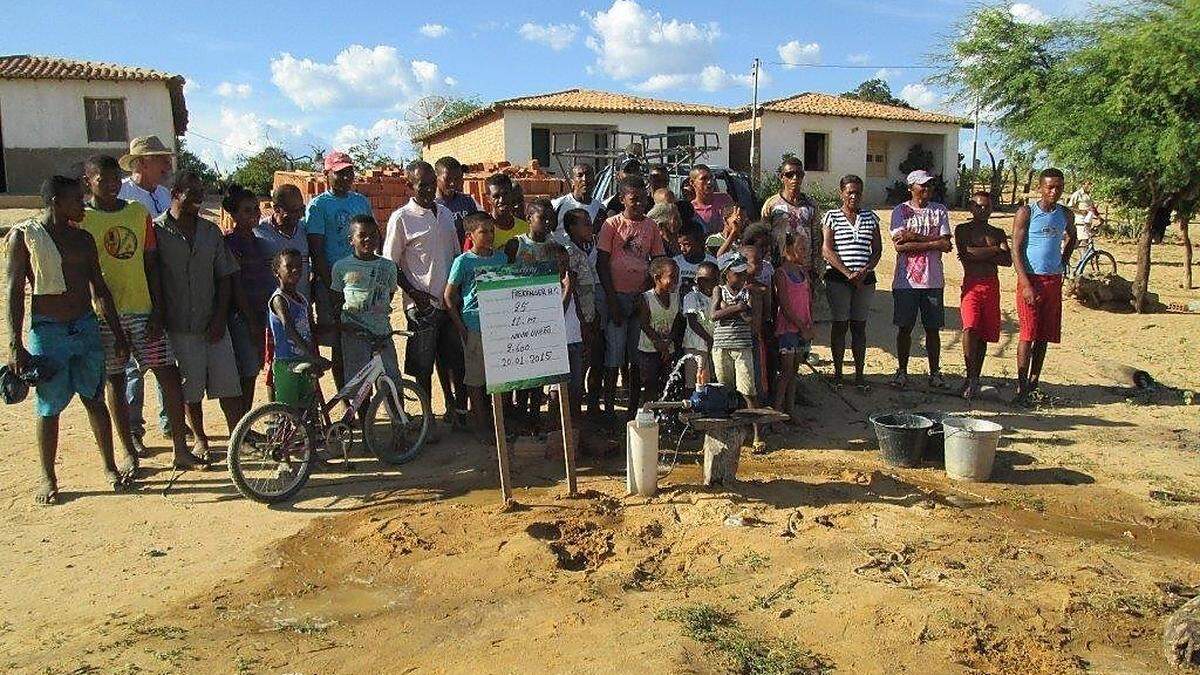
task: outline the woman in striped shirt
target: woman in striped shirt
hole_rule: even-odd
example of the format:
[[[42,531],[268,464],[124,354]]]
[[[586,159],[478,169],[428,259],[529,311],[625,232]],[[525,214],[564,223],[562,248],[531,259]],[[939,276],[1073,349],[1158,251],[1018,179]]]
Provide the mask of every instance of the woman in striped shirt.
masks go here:
[[[855,384],[861,391],[870,391],[863,373],[866,348],[866,324],[876,279],[874,271],[883,250],[878,218],[871,210],[860,209],[863,187],[863,180],[855,175],[845,175],[839,182],[842,208],[825,212],[823,220],[823,256],[829,267],[825,273],[826,291],[832,315],[831,342],[835,384],[841,384],[846,331],[850,330],[856,377]]]

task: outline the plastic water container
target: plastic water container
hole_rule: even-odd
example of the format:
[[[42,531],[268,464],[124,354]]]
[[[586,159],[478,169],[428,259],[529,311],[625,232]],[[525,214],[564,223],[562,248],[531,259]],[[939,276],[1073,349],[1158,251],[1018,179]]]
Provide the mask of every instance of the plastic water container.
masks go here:
[[[981,482],[989,479],[993,469],[996,451],[1003,427],[991,421],[964,417],[947,417],[942,422],[944,433],[946,474],[952,479]]]
[[[658,425],[651,411],[640,411],[635,419],[627,423],[627,493],[646,497],[653,496],[657,488],[658,454]]]
[[[893,466],[912,467],[919,466],[928,438],[928,431],[934,424],[929,418],[907,413],[886,413],[873,415],[869,418],[874,428],[878,440],[880,453],[885,462]]]

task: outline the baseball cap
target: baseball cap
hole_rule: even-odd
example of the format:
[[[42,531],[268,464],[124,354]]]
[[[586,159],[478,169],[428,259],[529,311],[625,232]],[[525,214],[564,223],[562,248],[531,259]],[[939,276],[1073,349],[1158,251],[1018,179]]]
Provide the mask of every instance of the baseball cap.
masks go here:
[[[324,156],[324,170],[336,172],[348,167],[353,167],[353,163],[347,153],[341,151],[333,150]]]
[[[934,177],[926,171],[922,169],[918,169],[909,173],[907,177],[907,184],[911,186],[915,184],[924,184],[934,179]]]
[[[739,252],[727,252],[718,258],[718,266],[722,273],[730,271],[737,273],[748,271],[748,262],[744,256]]]

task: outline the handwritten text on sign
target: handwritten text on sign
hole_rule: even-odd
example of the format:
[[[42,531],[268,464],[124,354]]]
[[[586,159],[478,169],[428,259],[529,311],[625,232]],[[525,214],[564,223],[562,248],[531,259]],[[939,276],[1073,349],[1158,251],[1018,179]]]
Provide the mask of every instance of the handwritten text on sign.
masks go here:
[[[479,307],[487,389],[488,393],[526,388],[564,380],[569,371],[564,320],[563,300],[559,278],[554,275],[522,276],[505,275],[502,268],[498,272],[478,280],[476,289]]]

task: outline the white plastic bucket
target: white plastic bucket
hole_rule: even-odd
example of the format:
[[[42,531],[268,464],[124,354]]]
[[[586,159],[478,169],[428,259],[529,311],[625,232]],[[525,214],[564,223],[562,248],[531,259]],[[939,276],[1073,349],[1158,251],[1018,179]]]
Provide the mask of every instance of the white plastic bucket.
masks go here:
[[[658,454],[658,424],[652,421],[648,425],[640,424],[636,420],[627,422],[627,493],[646,497],[653,496],[657,488]]]
[[[997,446],[1004,427],[991,421],[964,417],[947,417],[942,421],[944,436],[946,473],[951,479],[980,482],[988,480],[992,472]]]

